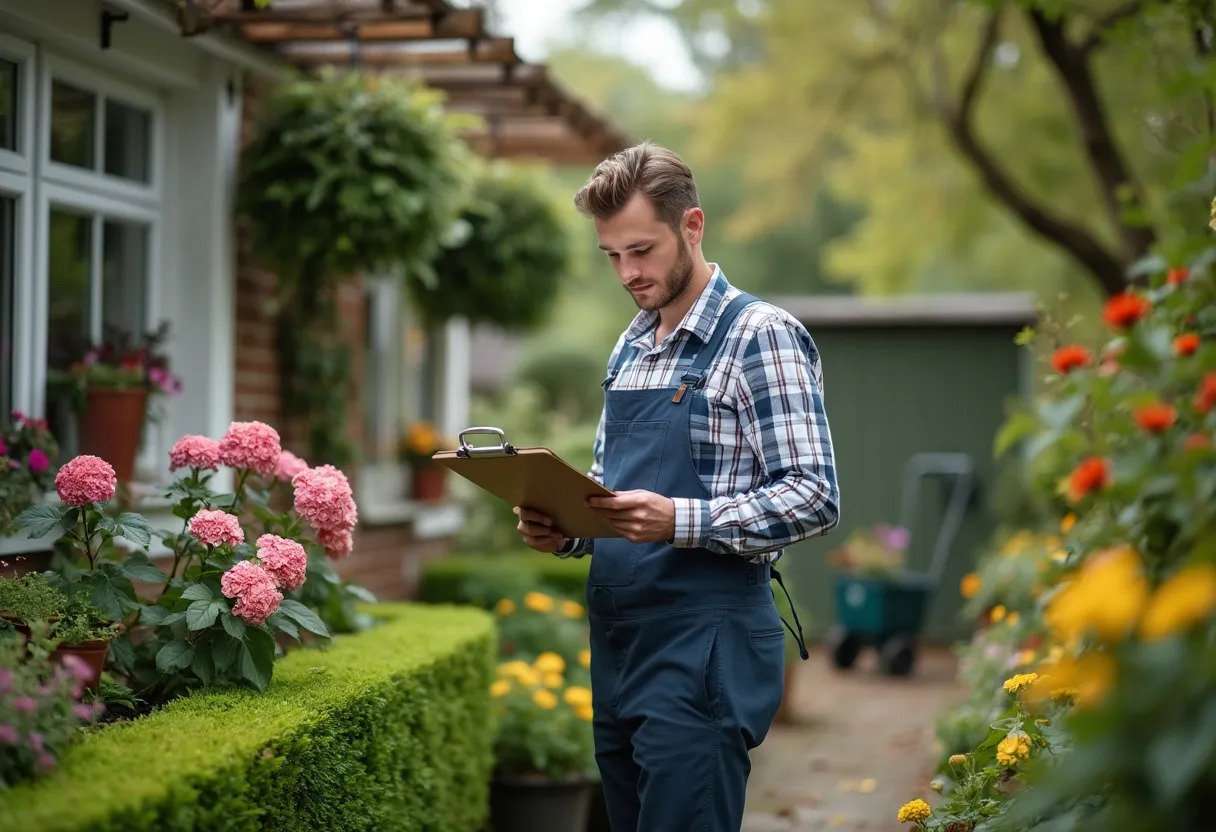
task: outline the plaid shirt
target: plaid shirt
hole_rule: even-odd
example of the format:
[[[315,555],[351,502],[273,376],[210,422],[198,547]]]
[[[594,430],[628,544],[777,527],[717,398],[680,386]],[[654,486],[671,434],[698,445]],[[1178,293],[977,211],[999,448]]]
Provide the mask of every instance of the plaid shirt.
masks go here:
[[[766,303],[754,303],[740,313],[715,362],[710,366],[701,395],[690,398],[690,453],[711,500],[675,498],[675,547],[696,547],[743,556],[758,562],[774,562],[789,543],[825,534],[837,525],[839,498],[833,451],[822,393],[822,372],[818,351],[803,325],[783,310]],[[693,361],[696,346],[707,341],[722,309],[738,292],[715,265],[710,283],[674,331],[657,346],[653,345],[657,312],[640,311],[613,349],[608,367],[621,366],[611,388],[623,390],[674,388]],[[590,477],[603,482],[604,415],[600,416]],[[581,556],[593,551],[593,539],[574,539],[556,553],[562,557]]]

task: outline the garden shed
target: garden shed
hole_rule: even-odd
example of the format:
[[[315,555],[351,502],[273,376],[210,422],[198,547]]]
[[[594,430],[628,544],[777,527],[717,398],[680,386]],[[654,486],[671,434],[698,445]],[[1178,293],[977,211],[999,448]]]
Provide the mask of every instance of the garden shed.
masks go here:
[[[808,635],[822,636],[835,617],[831,572],[826,557],[856,529],[882,522],[898,522],[905,465],[913,455],[926,452],[967,454],[974,465],[977,489],[959,528],[940,587],[926,614],[924,639],[934,641],[954,639],[969,628],[959,615],[961,603],[957,585],[999,521],[999,467],[993,452],[994,437],[1006,418],[1010,402],[1030,395],[1032,380],[1029,351],[1015,344],[1015,335],[1037,319],[1033,296],[1028,294],[921,295],[914,298],[800,297],[774,298],[774,302],[802,321],[814,338],[823,359],[825,396],[841,488],[841,523],[831,535],[792,546],[782,559],[782,571],[791,578],[791,591],[810,619]],[[922,487],[909,553],[909,568],[926,569],[948,493],[929,481]]]

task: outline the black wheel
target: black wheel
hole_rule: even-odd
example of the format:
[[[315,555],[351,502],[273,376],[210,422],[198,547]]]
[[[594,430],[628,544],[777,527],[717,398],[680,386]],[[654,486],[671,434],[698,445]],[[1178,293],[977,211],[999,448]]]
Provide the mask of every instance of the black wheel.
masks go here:
[[[863,639],[858,635],[850,632],[841,626],[836,625],[825,635],[825,643],[829,650],[834,665],[841,669],[848,669],[854,664],[864,644]]]
[[[879,648],[879,665],[886,674],[897,676],[904,676],[910,674],[915,662],[915,642],[912,637],[904,635],[895,635],[885,640]]]

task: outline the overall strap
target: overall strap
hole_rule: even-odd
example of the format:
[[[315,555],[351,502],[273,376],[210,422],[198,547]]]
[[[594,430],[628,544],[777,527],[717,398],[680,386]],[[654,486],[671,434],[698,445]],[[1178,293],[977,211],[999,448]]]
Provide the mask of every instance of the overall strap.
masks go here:
[[[680,396],[687,387],[697,387],[703,382],[707,369],[721,349],[731,330],[733,324],[744,308],[752,303],[757,302],[758,298],[746,293],[741,293],[730,301],[720,314],[708,341],[704,343],[698,351],[691,365],[681,378]]]

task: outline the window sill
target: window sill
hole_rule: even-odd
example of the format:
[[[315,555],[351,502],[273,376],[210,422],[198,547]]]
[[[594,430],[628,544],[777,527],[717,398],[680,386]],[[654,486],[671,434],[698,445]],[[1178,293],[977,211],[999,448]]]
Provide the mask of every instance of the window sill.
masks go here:
[[[372,527],[407,524],[413,524],[412,535],[418,539],[431,539],[450,536],[460,529],[465,520],[465,508],[463,504],[450,498],[441,501],[427,502],[409,500],[389,501],[365,501],[359,505],[359,524]]]

